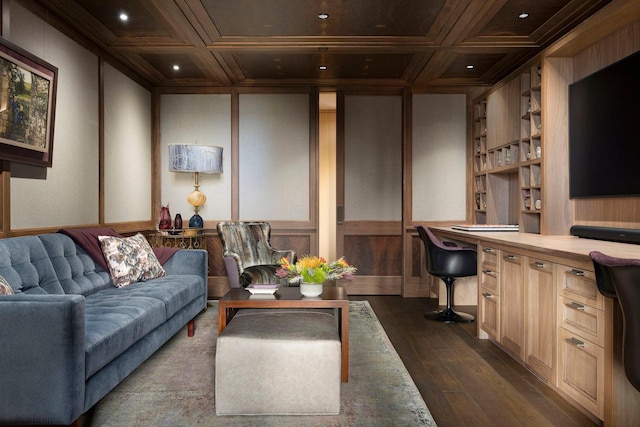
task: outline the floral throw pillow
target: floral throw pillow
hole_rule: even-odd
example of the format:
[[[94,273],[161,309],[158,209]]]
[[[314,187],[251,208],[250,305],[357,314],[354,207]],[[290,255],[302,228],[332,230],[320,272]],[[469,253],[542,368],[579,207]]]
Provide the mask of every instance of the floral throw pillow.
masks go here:
[[[164,276],[166,273],[146,239],[140,232],[134,236],[125,238],[110,236],[98,236],[104,257],[107,262],[114,285],[119,288],[137,282]]]
[[[15,293],[13,289],[9,284],[4,277],[0,276],[0,295],[14,295]]]

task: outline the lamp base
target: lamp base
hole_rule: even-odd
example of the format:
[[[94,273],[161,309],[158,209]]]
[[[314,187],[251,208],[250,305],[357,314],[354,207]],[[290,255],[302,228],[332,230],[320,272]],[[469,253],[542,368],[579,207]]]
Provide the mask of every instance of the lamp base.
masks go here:
[[[203,228],[204,226],[203,219],[200,215],[196,214],[194,214],[189,220],[189,227],[192,228]]]

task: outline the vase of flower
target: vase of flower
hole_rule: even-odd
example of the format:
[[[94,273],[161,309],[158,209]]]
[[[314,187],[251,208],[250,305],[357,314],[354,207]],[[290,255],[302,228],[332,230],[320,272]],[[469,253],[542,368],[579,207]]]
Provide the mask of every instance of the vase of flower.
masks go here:
[[[349,265],[343,257],[333,262],[328,262],[323,258],[315,256],[304,256],[293,264],[286,258],[282,258],[279,262],[280,266],[276,271],[276,275],[282,279],[288,279],[289,284],[299,285],[301,294],[307,297],[316,297],[322,294],[323,288],[323,283],[328,280],[337,280],[342,279],[349,280],[353,280],[357,268]]]
[[[300,282],[300,292],[303,296],[308,297],[316,297],[321,295],[323,291],[323,283],[304,282]]]

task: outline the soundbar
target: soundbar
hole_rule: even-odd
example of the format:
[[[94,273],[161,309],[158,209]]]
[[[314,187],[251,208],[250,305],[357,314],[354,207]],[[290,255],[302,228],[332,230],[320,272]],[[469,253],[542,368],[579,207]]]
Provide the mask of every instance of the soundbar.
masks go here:
[[[594,226],[575,225],[570,228],[570,234],[582,238],[611,241],[615,242],[640,244],[640,229],[617,228]]]

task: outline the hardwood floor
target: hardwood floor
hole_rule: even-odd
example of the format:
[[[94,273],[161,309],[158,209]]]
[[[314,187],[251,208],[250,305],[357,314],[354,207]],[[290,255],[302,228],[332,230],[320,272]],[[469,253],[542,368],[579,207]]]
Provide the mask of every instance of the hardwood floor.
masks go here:
[[[416,384],[439,427],[456,426],[597,426],[592,420],[568,403],[525,368],[516,362],[487,340],[476,339],[476,323],[462,324],[444,324],[424,319],[424,313],[437,309],[437,300],[422,298],[404,298],[397,296],[350,296],[351,300],[368,300]],[[464,311],[475,315],[475,307],[465,307]]]

